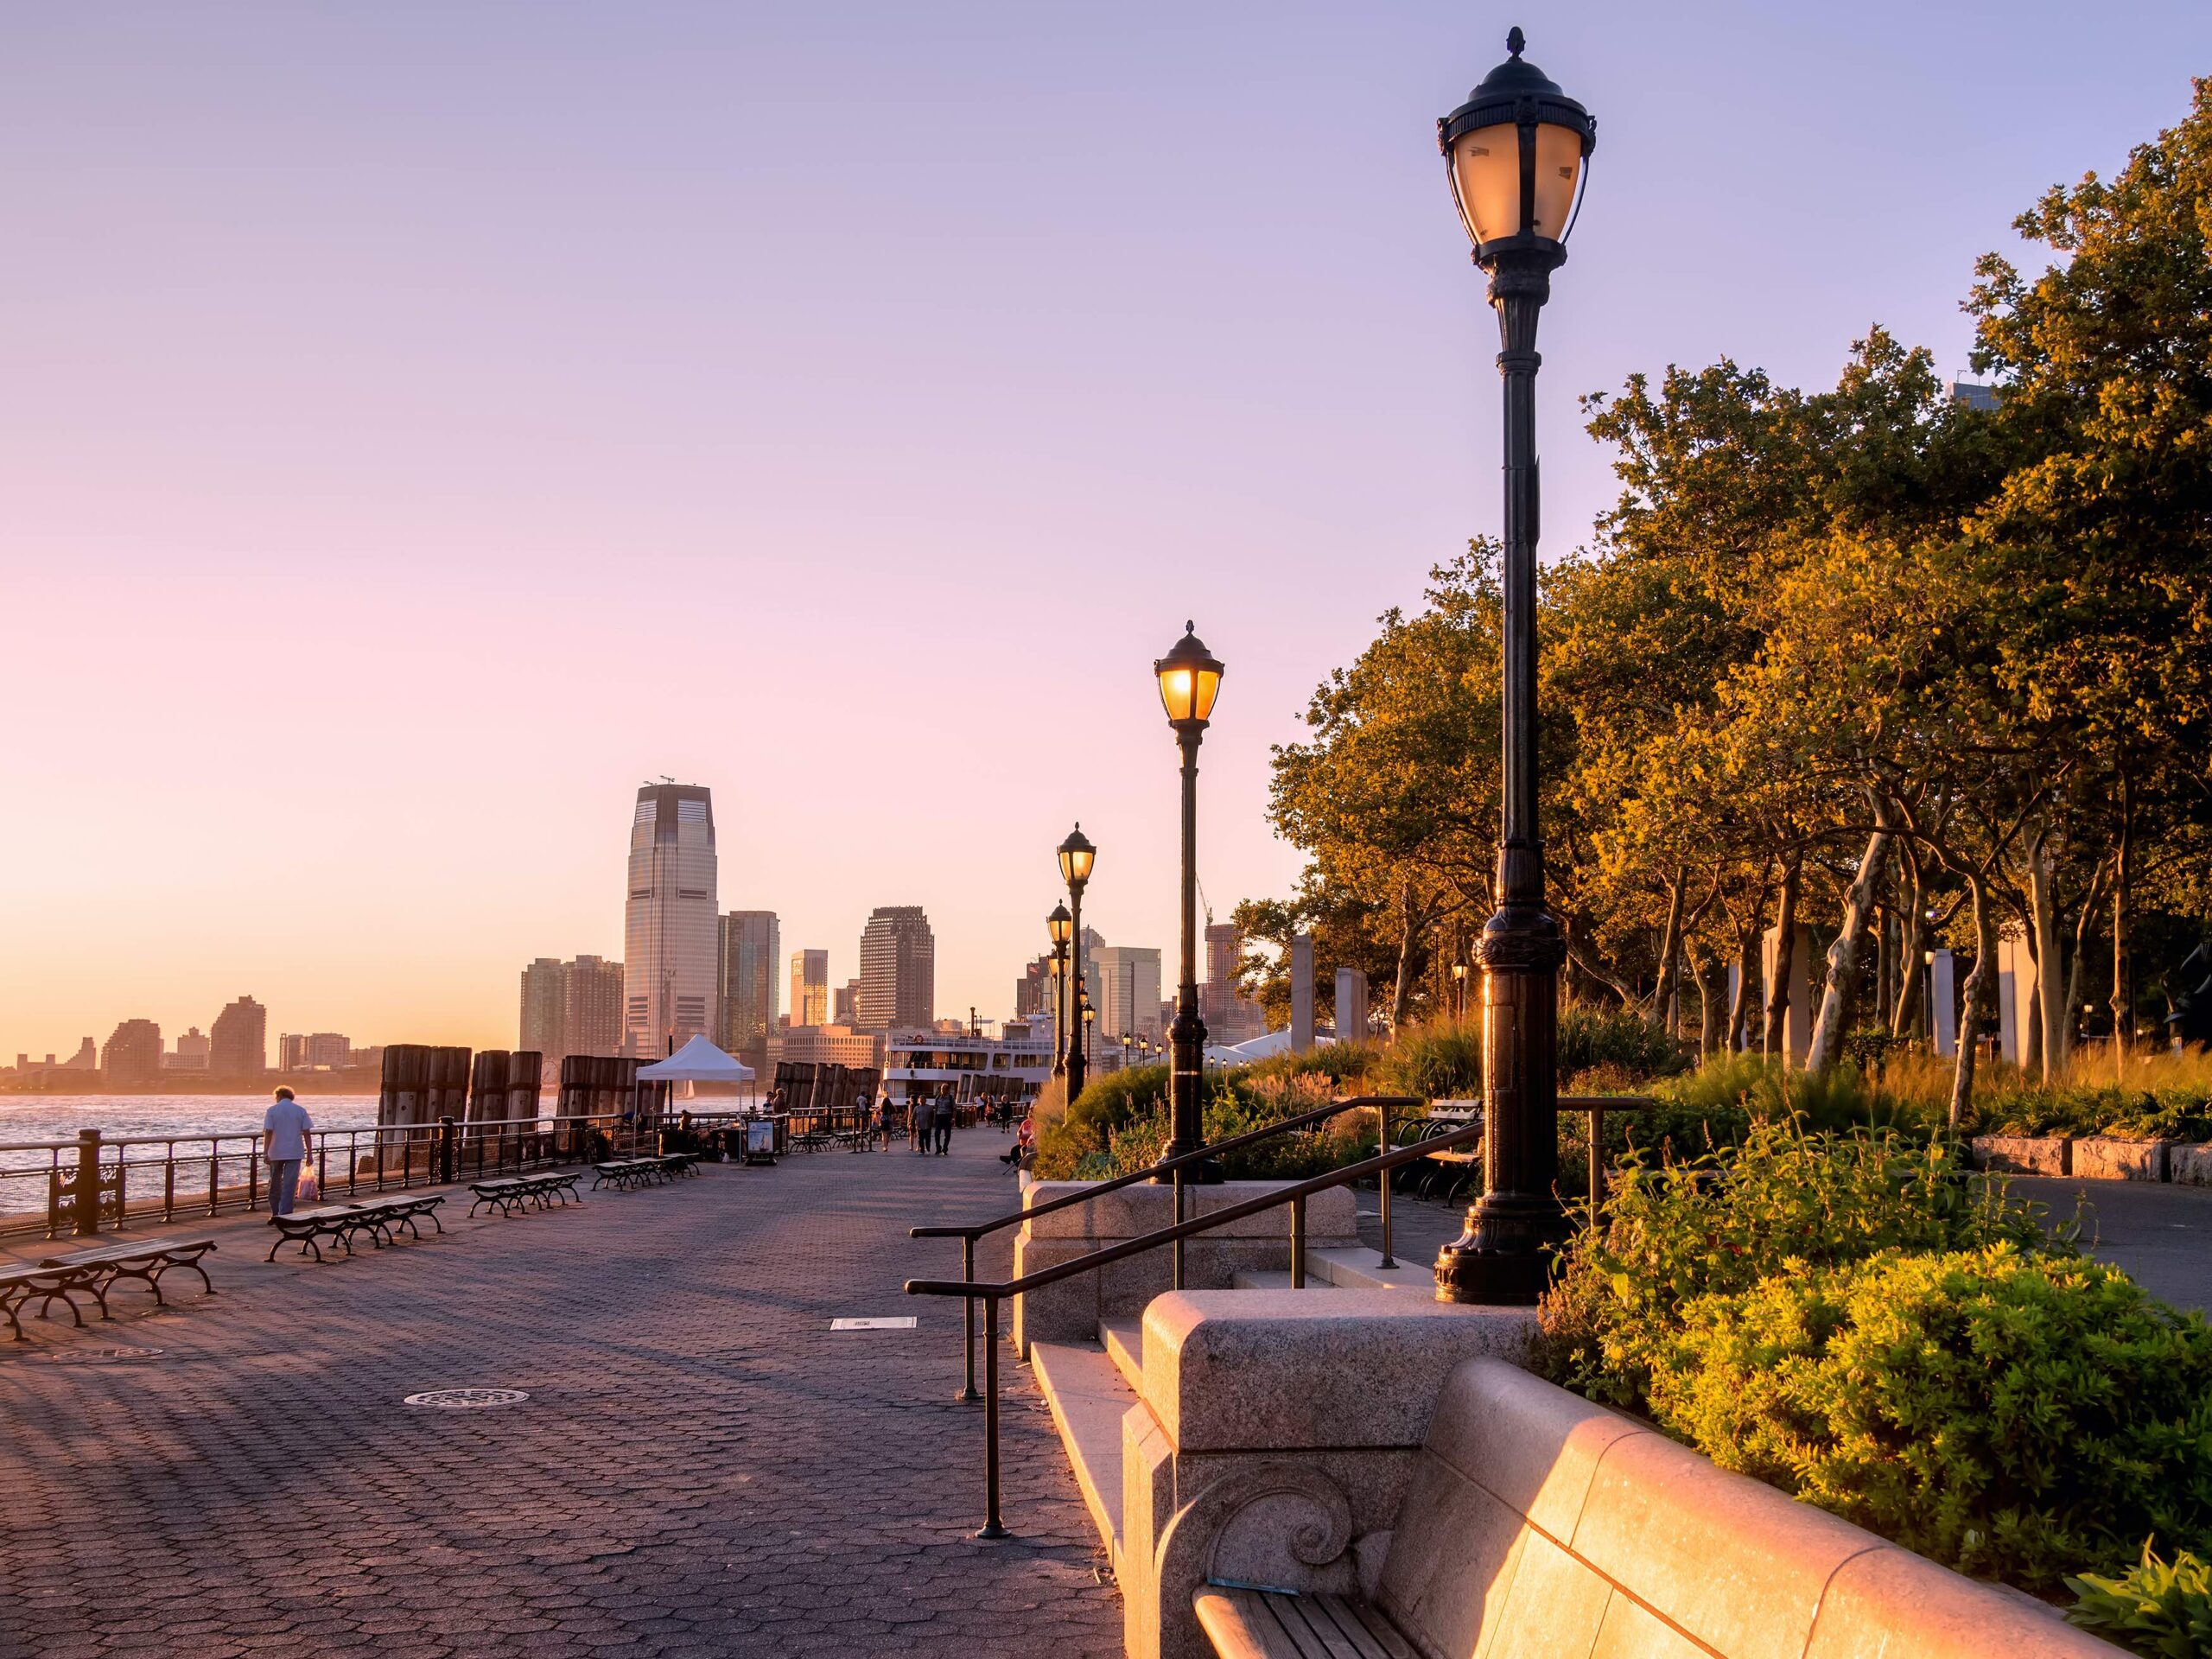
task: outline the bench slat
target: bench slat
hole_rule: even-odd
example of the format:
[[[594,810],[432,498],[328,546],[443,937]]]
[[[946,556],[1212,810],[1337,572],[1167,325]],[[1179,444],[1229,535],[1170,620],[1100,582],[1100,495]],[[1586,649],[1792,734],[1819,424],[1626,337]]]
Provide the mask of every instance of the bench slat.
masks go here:
[[[1372,1651],[1390,1659],[1421,1659],[1415,1649],[1385,1618],[1380,1611],[1358,1599],[1325,1593],[1313,1598],[1349,1635],[1356,1632],[1372,1644]]]
[[[1192,1607],[1203,1630],[1220,1659],[1420,1659],[1416,1652],[1379,1612],[1357,1599],[1331,1595],[1305,1595],[1209,1585],[1195,1594]]]
[[[1334,1619],[1306,1597],[1260,1594],[1268,1608],[1315,1659],[1378,1659],[1371,1648],[1356,1644],[1339,1630]]]

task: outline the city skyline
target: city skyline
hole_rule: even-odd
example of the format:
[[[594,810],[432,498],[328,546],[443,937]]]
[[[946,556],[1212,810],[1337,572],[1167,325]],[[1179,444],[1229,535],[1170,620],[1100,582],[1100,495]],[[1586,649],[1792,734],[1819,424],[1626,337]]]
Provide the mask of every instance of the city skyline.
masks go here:
[[[512,1041],[515,971],[537,956],[626,956],[607,904],[611,799],[664,772],[720,793],[723,900],[774,907],[789,938],[847,947],[885,896],[924,905],[938,927],[939,1004],[1001,1010],[1058,893],[1049,850],[1078,817],[1102,848],[1086,909],[1111,938],[1173,941],[1175,761],[1148,670],[1190,614],[1230,668],[1204,757],[1200,872],[1215,911],[1291,889],[1299,861],[1267,829],[1268,745],[1293,740],[1311,690],[1471,534],[1497,530],[1497,402],[1469,389],[1497,347],[1431,135],[1505,25],[1440,3],[1332,10],[870,9],[859,27],[677,5],[619,20],[265,10],[147,17],[127,59],[93,14],[60,10],[12,43],[0,189],[16,232],[0,289],[10,424],[0,556],[15,617],[0,694],[16,710],[0,842],[0,1053],[69,1052],[126,1013],[181,1031],[251,983],[284,1028],[496,1046]],[[2020,253],[2012,214],[2182,113],[2212,32],[2201,4],[2131,8],[2131,50],[2083,53],[2075,11],[2024,3],[1997,29],[1978,9],[1629,7],[1524,19],[1537,62],[1573,65],[1608,130],[1544,348],[1545,550],[1570,550],[1617,487],[1573,396],[1728,353],[1791,385],[1825,385],[1873,321],[1965,367],[1958,296],[1980,252]],[[1084,746],[1067,766],[1038,699],[1001,714],[1008,643],[1055,642]],[[845,112],[860,99],[899,124],[919,162],[898,194]],[[1304,111],[1301,167],[1251,167],[1251,109]],[[1643,258],[1687,220],[1734,236],[1724,260]],[[911,741],[941,773],[918,792],[880,786],[877,768]],[[1124,136],[1035,118],[1042,87]],[[447,826],[495,817],[497,858]],[[586,680],[550,712],[553,674]]]

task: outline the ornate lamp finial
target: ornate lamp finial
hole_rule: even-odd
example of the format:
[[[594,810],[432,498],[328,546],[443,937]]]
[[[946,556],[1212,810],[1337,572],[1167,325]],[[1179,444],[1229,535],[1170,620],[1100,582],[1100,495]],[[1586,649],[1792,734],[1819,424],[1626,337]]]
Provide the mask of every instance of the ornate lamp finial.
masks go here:
[[[1516,24],[1510,30],[1506,42],[1510,56],[1518,59],[1525,49],[1525,37],[1521,28]]]

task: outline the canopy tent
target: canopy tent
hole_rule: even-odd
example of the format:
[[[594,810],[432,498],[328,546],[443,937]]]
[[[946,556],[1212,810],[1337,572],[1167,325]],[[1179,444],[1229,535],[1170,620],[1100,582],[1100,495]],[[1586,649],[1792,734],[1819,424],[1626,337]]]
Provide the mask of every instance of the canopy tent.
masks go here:
[[[1292,1033],[1287,1028],[1281,1028],[1241,1044],[1229,1046],[1208,1046],[1204,1053],[1206,1063],[1231,1066],[1246,1064],[1288,1052],[1292,1043]],[[1315,1046],[1332,1046],[1335,1040],[1332,1036],[1322,1034],[1315,1037]]]
[[[695,1035],[680,1049],[662,1062],[639,1067],[636,1076],[642,1081],[734,1083],[753,1082],[755,1076],[753,1070],[724,1052],[701,1035]]]

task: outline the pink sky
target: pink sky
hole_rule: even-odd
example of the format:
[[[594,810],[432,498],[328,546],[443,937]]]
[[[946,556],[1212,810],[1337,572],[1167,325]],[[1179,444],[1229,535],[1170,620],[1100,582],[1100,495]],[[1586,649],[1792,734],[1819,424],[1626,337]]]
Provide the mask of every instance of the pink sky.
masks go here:
[[[535,955],[620,954],[625,833],[635,785],[661,772],[715,790],[724,906],[778,910],[786,950],[825,945],[842,983],[874,906],[923,903],[938,931],[939,1010],[1002,1014],[1056,895],[1051,848],[1077,817],[1103,848],[1090,913],[1111,942],[1173,949],[1175,759],[1148,672],[1189,614],[1230,669],[1203,772],[1203,876],[1215,909],[1290,885],[1298,861],[1265,828],[1268,744],[1292,739],[1306,695],[1461,540],[1497,524],[1495,334],[1446,197],[1430,126],[1498,56],[1506,24],[1600,122],[1590,200],[1543,327],[1548,549],[1573,546],[1611,493],[1605,457],[1577,429],[1573,395],[1721,353],[1820,382],[1874,319],[1963,367],[1969,265],[2033,197],[2177,118],[2212,55],[2212,17],[2196,3],[2132,6],[2093,52],[2070,6],[1444,6],[397,5],[314,10],[276,4],[18,10],[0,35],[0,1063],[148,1014],[171,1037],[251,991],[280,1030],[341,1029],[361,1041],[512,1042],[518,969]]]

